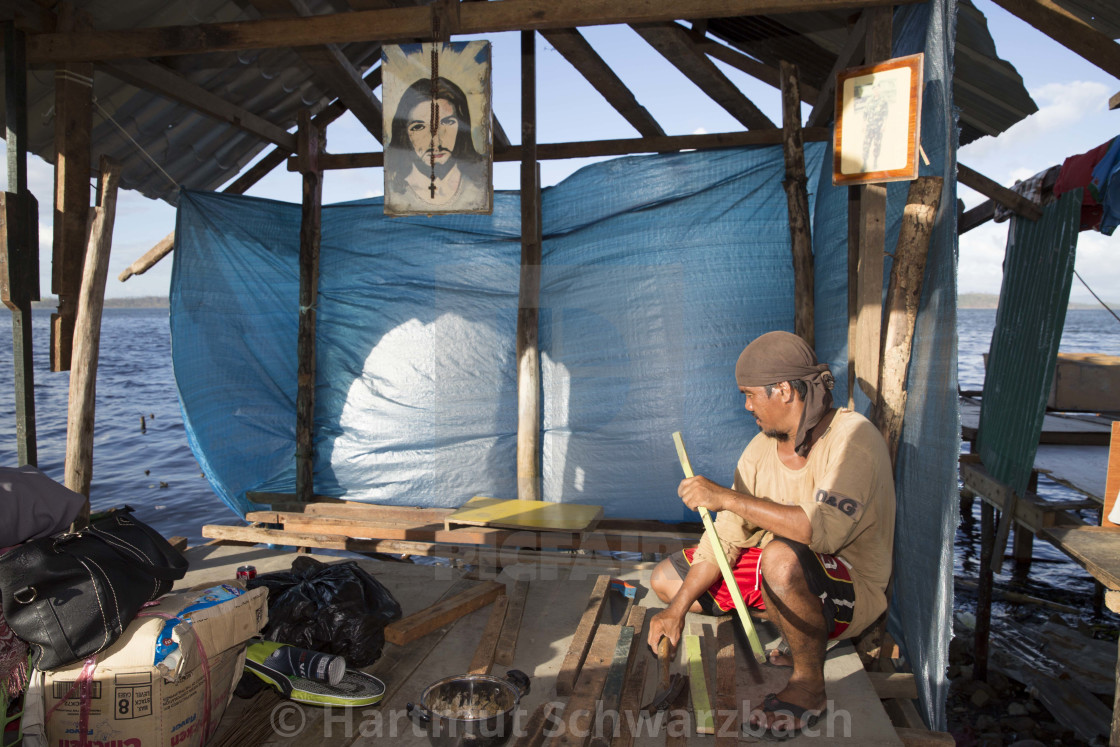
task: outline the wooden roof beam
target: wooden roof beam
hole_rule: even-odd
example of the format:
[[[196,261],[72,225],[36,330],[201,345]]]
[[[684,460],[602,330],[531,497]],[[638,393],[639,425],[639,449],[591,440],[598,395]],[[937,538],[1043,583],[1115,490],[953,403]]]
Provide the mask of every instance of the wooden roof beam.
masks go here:
[[[1118,93],[1112,96],[1109,102],[1109,110],[1115,110],[1120,108],[1120,91]]]
[[[292,49],[313,73],[318,81],[331,94],[344,102],[349,110],[378,142],[383,142],[383,119],[381,103],[363,81],[361,73],[350,63],[337,44],[297,46]],[[265,18],[305,18],[314,15],[303,0],[249,0],[253,7]]]
[[[806,122],[807,126],[823,126],[831,120],[835,113],[835,86],[838,74],[845,69],[859,64],[864,58],[865,46],[864,42],[867,35],[869,14],[864,12],[852,27],[843,46],[837,55],[836,61],[828,74],[815,102],[813,109]]]
[[[664,130],[638,101],[634,95],[580,33],[576,28],[541,31],[542,35],[641,135],[649,137],[666,135]]]
[[[543,144],[537,146],[537,160],[550,160],[627,155],[641,153],[664,153],[692,149],[696,150],[737,147],[753,145],[778,145],[782,143],[783,131],[780,127],[733,132],[592,141],[583,141]],[[324,170],[382,167],[384,162],[384,152],[365,152],[367,153],[323,154],[319,160],[319,167]],[[521,161],[522,153],[520,144],[503,149],[494,148],[494,162]],[[832,138],[831,128],[803,128],[803,137],[806,142],[825,142]],[[298,171],[297,159],[291,156],[286,164],[289,171]]]
[[[962,234],[975,228],[994,218],[995,212],[996,200],[988,199],[963,213],[958,220],[958,234]],[[1061,165],[1056,165],[1049,168],[1044,174],[1042,184],[1042,196],[1051,194],[1061,170]]]
[[[100,63],[98,68],[129,84],[151,91],[188,106],[292,152],[297,148],[295,135],[255,114],[216,95],[167,68],[145,60],[122,60],[109,63]]]
[[[1050,0],[994,0],[997,4],[1113,76],[1120,79],[1120,45],[1079,18]]]
[[[290,151],[277,146],[221,191],[233,195],[242,194],[286,160]],[[174,246],[174,232],[171,232],[119,274],[118,279],[122,283],[132,276],[143,274],[173,250]],[[346,104],[339,99],[333,102],[312,118],[312,124],[322,129],[343,115],[347,110]],[[381,67],[377,66],[365,76],[363,83],[372,91],[381,84]]]
[[[697,43],[697,49],[710,57],[714,58],[774,87],[780,90],[780,72],[778,68],[759,61],[748,55],[711,39],[706,39]],[[802,82],[799,87],[801,99],[804,103],[811,104],[815,103],[818,93],[817,89]]]
[[[394,42],[435,37],[432,7],[419,6],[256,21],[152,28],[37,34],[27,40],[28,64],[137,58],[365,41]],[[924,0],[646,0],[641,3],[623,3],[616,0],[496,0],[460,4],[458,28],[440,28],[446,35],[473,34],[532,29],[541,30],[612,24],[665,22],[683,18],[709,18],[781,13],[845,10],[919,2]]]
[[[774,123],[738,89],[698,47],[687,31],[673,23],[658,23],[654,24],[631,24],[634,30],[705,93],[748,129],[758,129],[775,128]]]
[[[1038,220],[1042,214],[1042,209],[1038,204],[1007,188],[987,177],[958,162],[958,181],[988,197],[1024,218],[1034,221]]]

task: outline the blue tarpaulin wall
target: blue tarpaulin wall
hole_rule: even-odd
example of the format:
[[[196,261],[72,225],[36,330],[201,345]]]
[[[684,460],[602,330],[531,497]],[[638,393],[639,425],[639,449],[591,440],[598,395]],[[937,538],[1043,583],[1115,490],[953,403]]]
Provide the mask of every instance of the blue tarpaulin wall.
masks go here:
[[[546,500],[603,505],[608,516],[695,521],[676,496],[679,469],[670,433],[682,430],[697,472],[728,485],[737,456],[756,430],[732,378],[734,363],[745,342],[771,329],[793,330],[793,283],[782,152],[777,146],[616,159],[588,166],[542,194],[543,236],[540,322],[543,496]],[[520,263],[519,199],[516,193],[497,193],[492,216],[383,217],[381,198],[324,207],[318,304],[315,422],[315,491],[349,500],[418,506],[458,506],[474,495],[516,498],[516,370],[514,354]],[[241,516],[255,508],[246,491],[294,492],[299,206],[254,198],[185,191],[179,202],[171,305],[174,368],[190,445],[218,495]],[[899,499],[892,626],[914,669],[928,725],[944,729],[945,672],[952,606],[952,540],[957,518],[956,459],[959,449],[956,367],[955,121],[950,100],[954,0],[901,6],[895,14],[895,54],[926,51],[922,141],[930,163],[921,173],[948,176],[931,246],[910,374],[906,424],[896,473]],[[847,401],[847,188],[832,188],[827,145],[806,145],[814,235],[817,353],[837,374],[836,401]],[[888,250],[895,244],[907,187],[903,182],[888,189]]]
[[[540,323],[543,405],[543,498],[603,505],[610,516],[681,520],[687,511],[674,493],[680,474],[670,433],[683,430],[698,469],[727,483],[743,444],[758,431],[742,407],[732,368],[744,342],[770,329],[792,328],[793,308],[792,269],[780,147],[619,159],[587,167],[542,195],[543,241]],[[354,500],[414,506],[458,506],[474,495],[516,498],[517,393],[514,348],[520,266],[519,197],[499,192],[493,216],[384,218],[380,198],[323,208],[317,332],[315,492]],[[192,446],[220,496],[241,515],[252,508],[245,491],[294,491],[299,206],[251,198],[186,191],[180,201],[172,306],[175,369]],[[844,316],[822,315],[818,336],[840,339],[847,333]],[[808,166],[817,171],[825,148],[809,144]],[[833,366],[842,366],[843,346],[833,346]]]

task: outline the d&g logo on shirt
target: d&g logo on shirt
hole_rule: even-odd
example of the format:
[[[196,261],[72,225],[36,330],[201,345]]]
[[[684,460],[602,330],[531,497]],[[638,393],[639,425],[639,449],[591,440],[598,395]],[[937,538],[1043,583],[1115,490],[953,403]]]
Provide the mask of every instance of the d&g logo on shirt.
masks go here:
[[[823,503],[836,508],[854,521],[857,521],[862,514],[864,507],[863,503],[835,492],[830,492],[824,489],[818,489],[815,496],[815,501],[819,503]]]

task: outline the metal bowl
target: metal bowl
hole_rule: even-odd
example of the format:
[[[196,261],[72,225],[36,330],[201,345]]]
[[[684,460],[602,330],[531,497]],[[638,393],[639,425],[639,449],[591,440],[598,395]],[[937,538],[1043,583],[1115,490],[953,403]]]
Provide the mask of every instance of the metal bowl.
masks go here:
[[[506,742],[513,732],[514,713],[521,697],[529,693],[529,678],[518,670],[509,670],[505,679],[490,675],[472,674],[447,677],[429,685],[423,692],[417,705],[408,704],[408,711],[414,722],[426,728],[432,747],[498,747]]]

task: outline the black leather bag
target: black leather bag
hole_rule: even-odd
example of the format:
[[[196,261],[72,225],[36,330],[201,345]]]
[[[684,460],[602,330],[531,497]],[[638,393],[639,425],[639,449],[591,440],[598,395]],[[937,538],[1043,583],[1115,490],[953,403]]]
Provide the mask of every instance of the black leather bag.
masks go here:
[[[97,520],[77,533],[66,533],[22,543],[0,557],[0,598],[7,623],[17,636],[32,645],[36,669],[54,669],[88,657],[111,646],[144,605],[171,590],[174,581],[184,577],[189,562],[155,530],[131,516],[131,508],[125,507]]]

